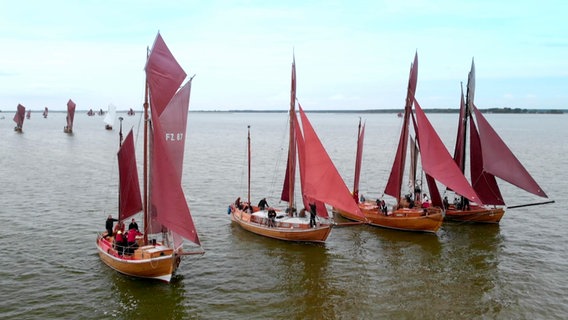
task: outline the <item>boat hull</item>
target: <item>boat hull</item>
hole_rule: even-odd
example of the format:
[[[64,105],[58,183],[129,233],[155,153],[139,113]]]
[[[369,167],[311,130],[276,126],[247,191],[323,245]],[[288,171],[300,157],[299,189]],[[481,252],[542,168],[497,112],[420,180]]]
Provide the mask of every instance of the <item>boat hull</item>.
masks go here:
[[[443,214],[441,209],[433,207],[427,209],[419,208],[414,209],[404,208],[398,209],[393,212],[390,212],[386,215],[379,211],[377,206],[366,203],[359,203],[359,206],[367,221],[363,221],[363,219],[351,213],[340,210],[335,210],[338,214],[344,218],[355,221],[365,222],[370,225],[379,227],[406,231],[423,232],[429,232],[433,233],[437,232],[443,222]]]
[[[330,233],[332,228],[332,224],[319,225],[314,228],[310,228],[309,225],[303,224],[293,224],[276,222],[278,224],[274,227],[269,227],[261,221],[255,221],[254,217],[250,214],[241,210],[231,207],[231,220],[247,231],[263,236],[286,241],[299,242],[314,242],[318,243],[325,242]]]
[[[139,247],[131,256],[123,255],[119,255],[117,251],[112,247],[112,241],[99,235],[97,238],[97,246],[100,259],[109,267],[123,274],[135,277],[161,280],[166,282],[170,282],[172,276],[180,263],[180,256],[174,253],[174,249],[159,245],[151,245]]]
[[[498,224],[505,213],[503,208],[489,208],[482,206],[472,206],[470,210],[458,210],[452,207],[446,210],[445,216],[445,220],[452,221],[464,222],[479,223],[489,223]]]

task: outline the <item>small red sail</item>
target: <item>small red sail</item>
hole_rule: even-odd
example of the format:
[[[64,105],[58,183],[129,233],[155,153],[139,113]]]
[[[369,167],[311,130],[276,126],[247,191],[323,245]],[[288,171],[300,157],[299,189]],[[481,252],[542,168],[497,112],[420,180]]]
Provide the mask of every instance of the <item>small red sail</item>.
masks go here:
[[[122,220],[126,219],[142,210],[142,203],[140,191],[140,187],[136,162],[133,134],[132,130],[130,130],[118,152],[119,178],[119,219]]]
[[[73,128],[74,116],[76,105],[70,98],[69,101],[67,103],[67,128],[70,130],[74,129]]]
[[[459,168],[454,161],[418,103],[415,98],[414,103],[416,114],[416,119],[417,133],[423,169],[427,174],[454,191],[470,200],[481,204],[481,201]]]
[[[156,38],[152,49],[145,66],[147,81],[151,94],[150,96],[152,113],[153,117],[160,116],[162,112],[166,107],[186,77],[186,74],[168,48],[159,33]]]
[[[25,117],[25,108],[23,105],[19,104],[18,104],[16,113],[15,114],[13,120],[18,128],[22,128]]]
[[[480,140],[483,151],[483,164],[484,170],[528,192],[532,193],[541,197],[548,198],[544,192],[504,142],[477,108],[472,103],[472,109],[475,115],[477,121]]]
[[[465,170],[465,152],[466,134],[465,129],[468,115],[467,114],[466,107],[463,90],[463,86],[461,89],[461,94],[460,107],[458,127],[455,147],[454,152],[454,160],[463,173]]]
[[[349,190],[326,151],[312,126],[300,105],[299,110],[303,128],[305,159],[303,164],[305,175],[305,181],[302,192],[307,196],[325,203],[342,210],[353,213],[363,218],[363,214],[354,200]]]
[[[483,164],[483,153],[480,139],[476,125],[472,118],[469,118],[473,121],[470,121],[470,162],[471,184],[483,203],[489,205],[505,205],[499,187],[495,178],[492,174],[484,171]]]

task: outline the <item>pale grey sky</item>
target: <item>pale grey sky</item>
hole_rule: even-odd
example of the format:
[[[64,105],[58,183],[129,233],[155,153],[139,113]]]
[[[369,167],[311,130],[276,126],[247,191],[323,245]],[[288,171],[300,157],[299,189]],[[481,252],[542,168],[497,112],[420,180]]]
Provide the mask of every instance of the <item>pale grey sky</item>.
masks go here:
[[[477,107],[568,108],[568,28],[565,17],[568,7],[567,1],[461,1],[383,0],[361,1],[251,1],[97,0],[70,1],[66,0],[28,1],[0,0],[0,110],[14,110],[19,102],[31,110],[39,110],[46,106],[53,110],[65,110],[68,98],[74,99],[79,110],[105,108],[112,103],[120,110],[141,109],[144,90],[144,66],[147,46],[151,46],[158,30],[188,75],[194,75],[190,110],[266,109],[286,110],[288,106],[292,54],[296,57],[299,101],[306,110],[329,109],[374,109],[399,108],[403,106],[409,67],[417,50],[419,58],[417,97],[423,108],[459,108],[460,81],[466,82],[471,60],[475,58],[477,79],[476,102]]]

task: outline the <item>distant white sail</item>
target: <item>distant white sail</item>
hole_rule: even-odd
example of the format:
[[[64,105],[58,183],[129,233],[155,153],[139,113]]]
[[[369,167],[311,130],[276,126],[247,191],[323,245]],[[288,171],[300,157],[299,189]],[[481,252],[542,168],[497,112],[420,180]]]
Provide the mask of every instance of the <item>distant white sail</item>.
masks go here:
[[[112,104],[111,103],[108,107],[108,110],[105,116],[104,120],[105,124],[111,127],[115,125],[114,124],[116,119],[116,107]]]

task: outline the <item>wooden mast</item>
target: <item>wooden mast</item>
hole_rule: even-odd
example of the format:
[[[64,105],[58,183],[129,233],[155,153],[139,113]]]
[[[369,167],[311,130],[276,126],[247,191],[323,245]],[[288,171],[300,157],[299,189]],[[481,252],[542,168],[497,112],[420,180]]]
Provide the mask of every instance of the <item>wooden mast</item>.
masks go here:
[[[251,148],[250,129],[250,125],[247,126],[248,130],[248,135],[247,139],[248,143],[248,197],[247,199],[250,206],[251,204],[251,198],[250,193],[251,187],[250,189],[251,181]]]
[[[149,198],[148,195],[148,184],[149,180],[148,175],[148,132],[149,128],[148,124],[149,118],[148,110],[149,106],[149,91],[148,82],[146,76],[145,85],[145,91],[143,108],[144,110],[144,149],[143,172],[143,211],[144,229],[143,236],[144,244],[148,243],[149,220],[148,205]],[[149,57],[149,49],[147,46],[147,61]]]

